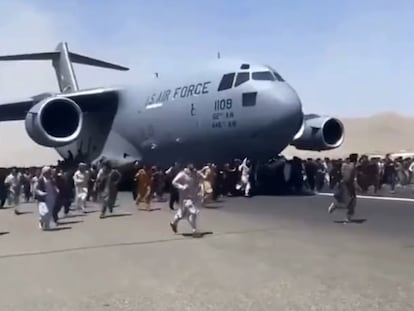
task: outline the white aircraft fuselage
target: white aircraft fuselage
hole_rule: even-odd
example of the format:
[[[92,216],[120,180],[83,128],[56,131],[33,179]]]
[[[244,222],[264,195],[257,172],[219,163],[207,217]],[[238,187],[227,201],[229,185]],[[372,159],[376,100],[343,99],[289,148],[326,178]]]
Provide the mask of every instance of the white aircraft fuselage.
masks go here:
[[[277,155],[289,144],[305,150],[326,150],[339,147],[343,141],[343,124],[337,119],[315,115],[303,115],[301,102],[295,90],[271,67],[251,62],[219,59],[199,69],[196,73],[166,78],[161,74],[131,87],[111,88],[99,88],[88,90],[79,90],[72,66],[73,62],[126,71],[127,68],[70,52],[66,43],[60,43],[55,52],[0,56],[0,60],[52,60],[61,93],[46,93],[24,100],[11,103],[0,104],[0,121],[24,120],[28,135],[38,144],[55,148],[63,158],[79,158],[90,163],[106,157],[119,165],[140,161],[162,165],[169,165],[174,162],[188,163],[223,162],[238,158],[247,157],[255,159],[264,159]]]
[[[268,67],[250,64],[250,70],[240,70],[240,62],[238,66],[224,66],[209,68],[200,74],[183,79],[178,82],[163,81],[162,77],[153,79],[148,84],[126,89],[122,93],[112,129],[136,149],[135,157],[159,163],[170,163],[175,160],[184,161],[223,161],[239,157],[267,157],[276,155],[289,144],[302,125],[303,117],[300,99],[293,88],[285,81],[269,80],[252,80],[252,73],[265,72],[272,74]],[[233,82],[230,89],[217,91],[224,74],[235,73],[235,81],[238,73],[249,74],[249,80],[235,87]]]

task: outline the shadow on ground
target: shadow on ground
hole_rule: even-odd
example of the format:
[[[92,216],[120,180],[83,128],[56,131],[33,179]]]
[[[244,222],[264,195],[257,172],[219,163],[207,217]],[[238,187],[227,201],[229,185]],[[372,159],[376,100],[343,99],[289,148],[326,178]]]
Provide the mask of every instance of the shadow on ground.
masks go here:
[[[65,226],[67,227],[57,227],[46,230],[44,231],[49,232],[60,231],[69,230],[73,228],[69,226]]]
[[[122,213],[120,214],[110,214],[105,216],[105,218],[110,218],[123,217],[132,216],[132,214],[130,213]]]
[[[352,219],[351,221],[341,220],[335,220],[334,223],[343,224],[355,223],[356,224],[362,224],[366,222],[368,220],[366,219]]]
[[[78,221],[61,221],[60,220],[59,225],[70,225],[79,223],[83,223],[85,221],[81,220],[76,220]]]
[[[213,234],[213,232],[209,231],[205,232],[199,232],[194,234],[192,233],[186,233],[180,234],[184,237],[201,238],[205,237],[204,236]]]

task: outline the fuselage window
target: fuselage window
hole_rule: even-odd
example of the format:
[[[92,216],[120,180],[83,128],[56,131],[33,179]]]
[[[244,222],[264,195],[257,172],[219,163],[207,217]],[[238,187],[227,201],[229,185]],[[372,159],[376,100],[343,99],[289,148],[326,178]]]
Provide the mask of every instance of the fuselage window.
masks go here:
[[[273,75],[270,71],[265,71],[261,72],[253,72],[252,74],[252,78],[253,80],[270,81],[275,81],[275,77]]]
[[[250,73],[248,72],[240,72],[239,74],[238,72],[235,83],[235,87],[236,87],[248,81],[250,77],[249,78]]]
[[[285,81],[280,74],[279,74],[275,71],[273,71],[274,76],[275,76],[277,81],[284,82],[285,82]]]
[[[235,75],[235,73],[228,73],[230,74],[225,74],[222,79],[219,85],[218,90],[219,91],[226,90],[232,88],[233,83]]]
[[[256,104],[257,92],[251,92],[249,93],[243,93],[242,96],[242,106],[244,107],[248,107],[255,106]]]

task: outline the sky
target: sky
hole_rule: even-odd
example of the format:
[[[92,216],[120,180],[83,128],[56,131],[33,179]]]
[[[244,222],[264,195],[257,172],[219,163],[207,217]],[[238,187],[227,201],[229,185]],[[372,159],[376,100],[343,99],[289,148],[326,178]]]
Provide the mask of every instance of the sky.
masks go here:
[[[193,1],[187,0],[164,1],[118,0],[68,0],[64,1],[46,0],[0,0],[0,54],[48,51],[53,50],[59,41],[67,41],[72,51],[122,64],[131,68],[130,72],[119,72],[79,65],[75,65],[79,86],[86,87],[138,83],[155,72],[180,75],[215,58],[218,52],[225,58],[238,58],[272,65],[296,89],[303,103],[304,111],[343,117],[367,116],[388,111],[414,115],[411,92],[414,68],[414,2],[410,0],[344,0],[340,1],[316,0],[226,0]],[[16,63],[0,63],[0,101],[24,97],[47,91],[58,91],[53,69],[48,62],[20,62]],[[0,137],[10,137],[4,133],[13,133],[13,142],[22,141],[34,148],[40,148],[30,144],[21,122],[17,124],[0,124]]]

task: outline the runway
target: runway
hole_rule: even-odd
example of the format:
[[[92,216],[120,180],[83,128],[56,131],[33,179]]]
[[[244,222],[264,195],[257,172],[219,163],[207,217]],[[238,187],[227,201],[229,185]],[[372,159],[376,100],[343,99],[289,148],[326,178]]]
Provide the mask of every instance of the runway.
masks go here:
[[[114,216],[100,221],[96,212],[65,219],[57,232],[41,232],[37,227],[34,204],[23,204],[24,215],[16,216],[9,210],[0,211],[0,231],[9,232],[0,236],[0,271],[2,278],[0,285],[0,310],[393,310],[414,310],[414,224],[414,202],[359,199],[356,218],[361,222],[343,225],[334,221],[344,219],[342,210],[331,216],[326,212],[331,198],[326,196],[226,198],[201,210],[200,229],[214,232],[199,240],[172,233],[168,224],[173,215],[164,203],[156,203],[162,210],[151,212],[137,211],[130,194],[121,193]],[[178,226],[180,233],[189,232],[189,226],[184,222]],[[91,211],[99,210],[97,206],[90,206]]]

